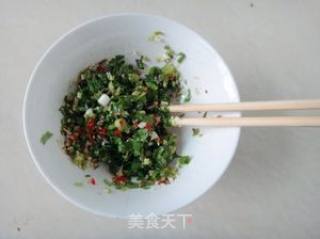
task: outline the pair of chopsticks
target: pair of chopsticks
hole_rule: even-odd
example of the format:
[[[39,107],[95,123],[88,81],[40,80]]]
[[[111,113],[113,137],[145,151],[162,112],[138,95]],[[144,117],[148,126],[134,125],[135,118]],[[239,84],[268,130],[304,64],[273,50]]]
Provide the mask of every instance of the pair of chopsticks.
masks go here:
[[[266,117],[218,117],[196,118],[191,118],[173,117],[173,124],[176,126],[205,126],[226,127],[247,126],[245,127],[254,126],[320,126],[320,116],[270,116]],[[280,101],[258,102],[225,103],[207,104],[196,104],[174,105],[169,106],[169,111],[173,113],[182,112],[230,112],[253,111],[267,111],[290,110],[311,110],[320,109],[320,100],[297,100],[293,101]]]

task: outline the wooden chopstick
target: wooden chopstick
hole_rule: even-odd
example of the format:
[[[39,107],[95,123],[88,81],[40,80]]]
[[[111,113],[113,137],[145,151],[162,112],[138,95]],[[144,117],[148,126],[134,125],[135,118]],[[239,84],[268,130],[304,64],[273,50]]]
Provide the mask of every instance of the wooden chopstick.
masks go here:
[[[204,126],[227,127],[237,127],[244,126],[248,127],[261,126],[320,126],[320,116],[271,116],[269,117],[228,117],[194,118],[185,118],[173,117],[173,124],[176,126]],[[275,101],[253,102],[230,103],[198,104],[173,105],[169,106],[169,112],[229,112],[252,111],[286,110],[305,110],[320,109],[320,102],[319,98],[314,100],[305,100],[283,101]]]
[[[187,118],[173,117],[173,125],[178,127],[185,126],[203,126],[226,127],[241,127],[245,126],[245,127],[268,126],[320,126],[320,116],[285,116],[281,117],[223,117],[217,118],[219,117],[199,118]]]
[[[301,110],[316,109],[320,109],[320,99],[314,100],[305,100],[283,101],[272,101],[252,102],[230,103],[225,103],[203,104],[191,104],[173,105],[169,106],[169,111],[174,112],[204,112],[208,111],[215,112],[213,111],[219,112],[242,111],[256,111],[279,110]]]

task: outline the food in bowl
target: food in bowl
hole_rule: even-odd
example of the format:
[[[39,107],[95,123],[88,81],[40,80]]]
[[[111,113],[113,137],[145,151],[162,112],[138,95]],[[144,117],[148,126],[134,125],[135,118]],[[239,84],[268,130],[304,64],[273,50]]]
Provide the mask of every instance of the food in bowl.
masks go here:
[[[171,132],[171,115],[167,108],[170,103],[179,100],[182,94],[182,90],[179,71],[175,65],[181,63],[185,55],[181,53],[176,54],[169,46],[165,46],[165,55],[160,61],[165,62],[160,66],[147,66],[146,62],[148,58],[141,55],[134,64],[128,63],[123,55],[117,55],[110,59],[105,59],[88,67],[80,72],[75,84],[75,89],[66,96],[60,110],[63,116],[61,123],[61,132],[64,137],[64,150],[70,157],[73,163],[82,169],[89,167],[97,168],[102,165],[106,166],[112,176],[112,184],[118,189],[137,188],[148,188],[155,184],[167,184],[176,177],[179,169],[183,165],[189,163],[190,157],[186,155],[178,155],[177,150],[177,136]]]
[[[73,204],[85,210],[98,215],[125,218],[135,213],[146,215],[152,213],[159,215],[173,211],[186,205],[203,195],[209,188],[217,182],[230,163],[239,139],[239,128],[201,128],[202,137],[193,136],[191,127],[173,128],[178,137],[178,152],[192,156],[190,163],[179,170],[176,179],[167,185],[156,185],[147,190],[141,189],[121,191],[113,189],[109,195],[104,179],[111,181],[110,175],[102,165],[95,170],[88,166],[87,170],[82,170],[74,165],[62,149],[63,137],[60,132],[62,114],[57,110],[61,107],[64,96],[70,91],[70,84],[82,69],[105,58],[109,59],[119,54],[123,54],[129,62],[135,64],[133,50],[149,57],[152,61],[147,63],[152,65],[157,64],[155,60],[159,56],[163,55],[163,42],[153,42],[147,41],[151,31],[159,30],[165,33],[165,40],[174,50],[186,53],[187,57],[183,63],[177,67],[181,75],[181,82],[189,88],[192,94],[191,103],[232,102],[239,102],[238,93],[231,74],[226,65],[219,55],[207,41],[190,29],[169,19],[163,17],[128,13],[102,17],[80,25],[58,39],[46,52],[41,58],[35,68],[30,78],[26,92],[23,110],[23,125],[26,142],[32,158],[38,170],[57,193]],[[39,140],[47,130],[54,135],[46,141],[45,145]],[[195,112],[194,116],[202,116]],[[77,181],[80,186],[75,187]],[[90,183],[91,178],[95,179]]]

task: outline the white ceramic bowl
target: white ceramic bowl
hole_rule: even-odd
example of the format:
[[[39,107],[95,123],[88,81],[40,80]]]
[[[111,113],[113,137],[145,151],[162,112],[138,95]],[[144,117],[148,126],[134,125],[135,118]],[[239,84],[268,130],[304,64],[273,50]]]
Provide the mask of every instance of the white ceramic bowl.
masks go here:
[[[33,72],[26,91],[23,112],[24,133],[33,160],[41,173],[52,187],[67,200],[80,207],[96,214],[105,216],[126,217],[133,213],[139,213],[145,215],[151,213],[160,214],[172,211],[188,204],[204,193],[216,182],[226,169],[234,154],[239,138],[239,128],[202,128],[203,137],[192,137],[192,128],[184,128],[179,130],[179,151],[192,156],[192,162],[182,169],[176,180],[171,185],[156,186],[148,190],[140,189],[125,191],[114,191],[110,194],[106,193],[103,181],[107,173],[102,169],[82,171],[72,164],[61,148],[62,137],[59,131],[61,116],[58,110],[71,84],[81,69],[104,58],[120,54],[126,55],[129,60],[133,60],[133,50],[153,58],[163,53],[163,46],[159,43],[150,42],[146,39],[152,32],[160,30],[166,34],[166,40],[173,49],[186,53],[187,57],[180,69],[192,92],[192,103],[227,102],[238,102],[239,98],[236,86],[230,73],[225,63],[215,50],[201,37],[196,33],[182,25],[162,17],[137,14],[122,14],[99,18],[81,25],[64,35],[59,39],[47,50],[38,63]],[[75,187],[73,183],[81,181],[85,182],[85,176],[88,172],[97,179],[97,186],[86,184],[82,187]],[[44,146],[40,142],[40,137],[47,129],[55,135]]]

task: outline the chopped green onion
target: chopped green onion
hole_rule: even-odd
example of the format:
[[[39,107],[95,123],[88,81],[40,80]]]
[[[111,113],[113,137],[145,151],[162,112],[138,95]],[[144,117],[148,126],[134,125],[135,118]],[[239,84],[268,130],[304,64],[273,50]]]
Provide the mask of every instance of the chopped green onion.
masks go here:
[[[186,56],[183,52],[181,52],[177,54],[177,62],[181,64],[184,60],[185,60]]]
[[[53,135],[54,134],[49,131],[47,131],[41,136],[40,141],[43,145],[47,143],[47,142]]]
[[[201,117],[206,118],[208,113],[209,112],[204,112],[203,116]]]
[[[163,37],[165,34],[163,32],[159,31],[157,31],[153,32],[149,37],[149,40],[152,41],[160,41],[161,37]]]
[[[200,134],[200,129],[198,128],[192,128],[192,136],[202,136],[201,132]]]
[[[181,98],[181,102],[183,103],[187,103],[191,101],[191,90],[190,89],[186,89],[188,90],[183,94],[182,94]]]
[[[74,186],[79,187],[83,187],[85,185],[81,182],[76,182],[75,181]]]
[[[178,159],[178,163],[181,165],[185,165],[190,163],[191,159],[189,156],[180,156]]]

